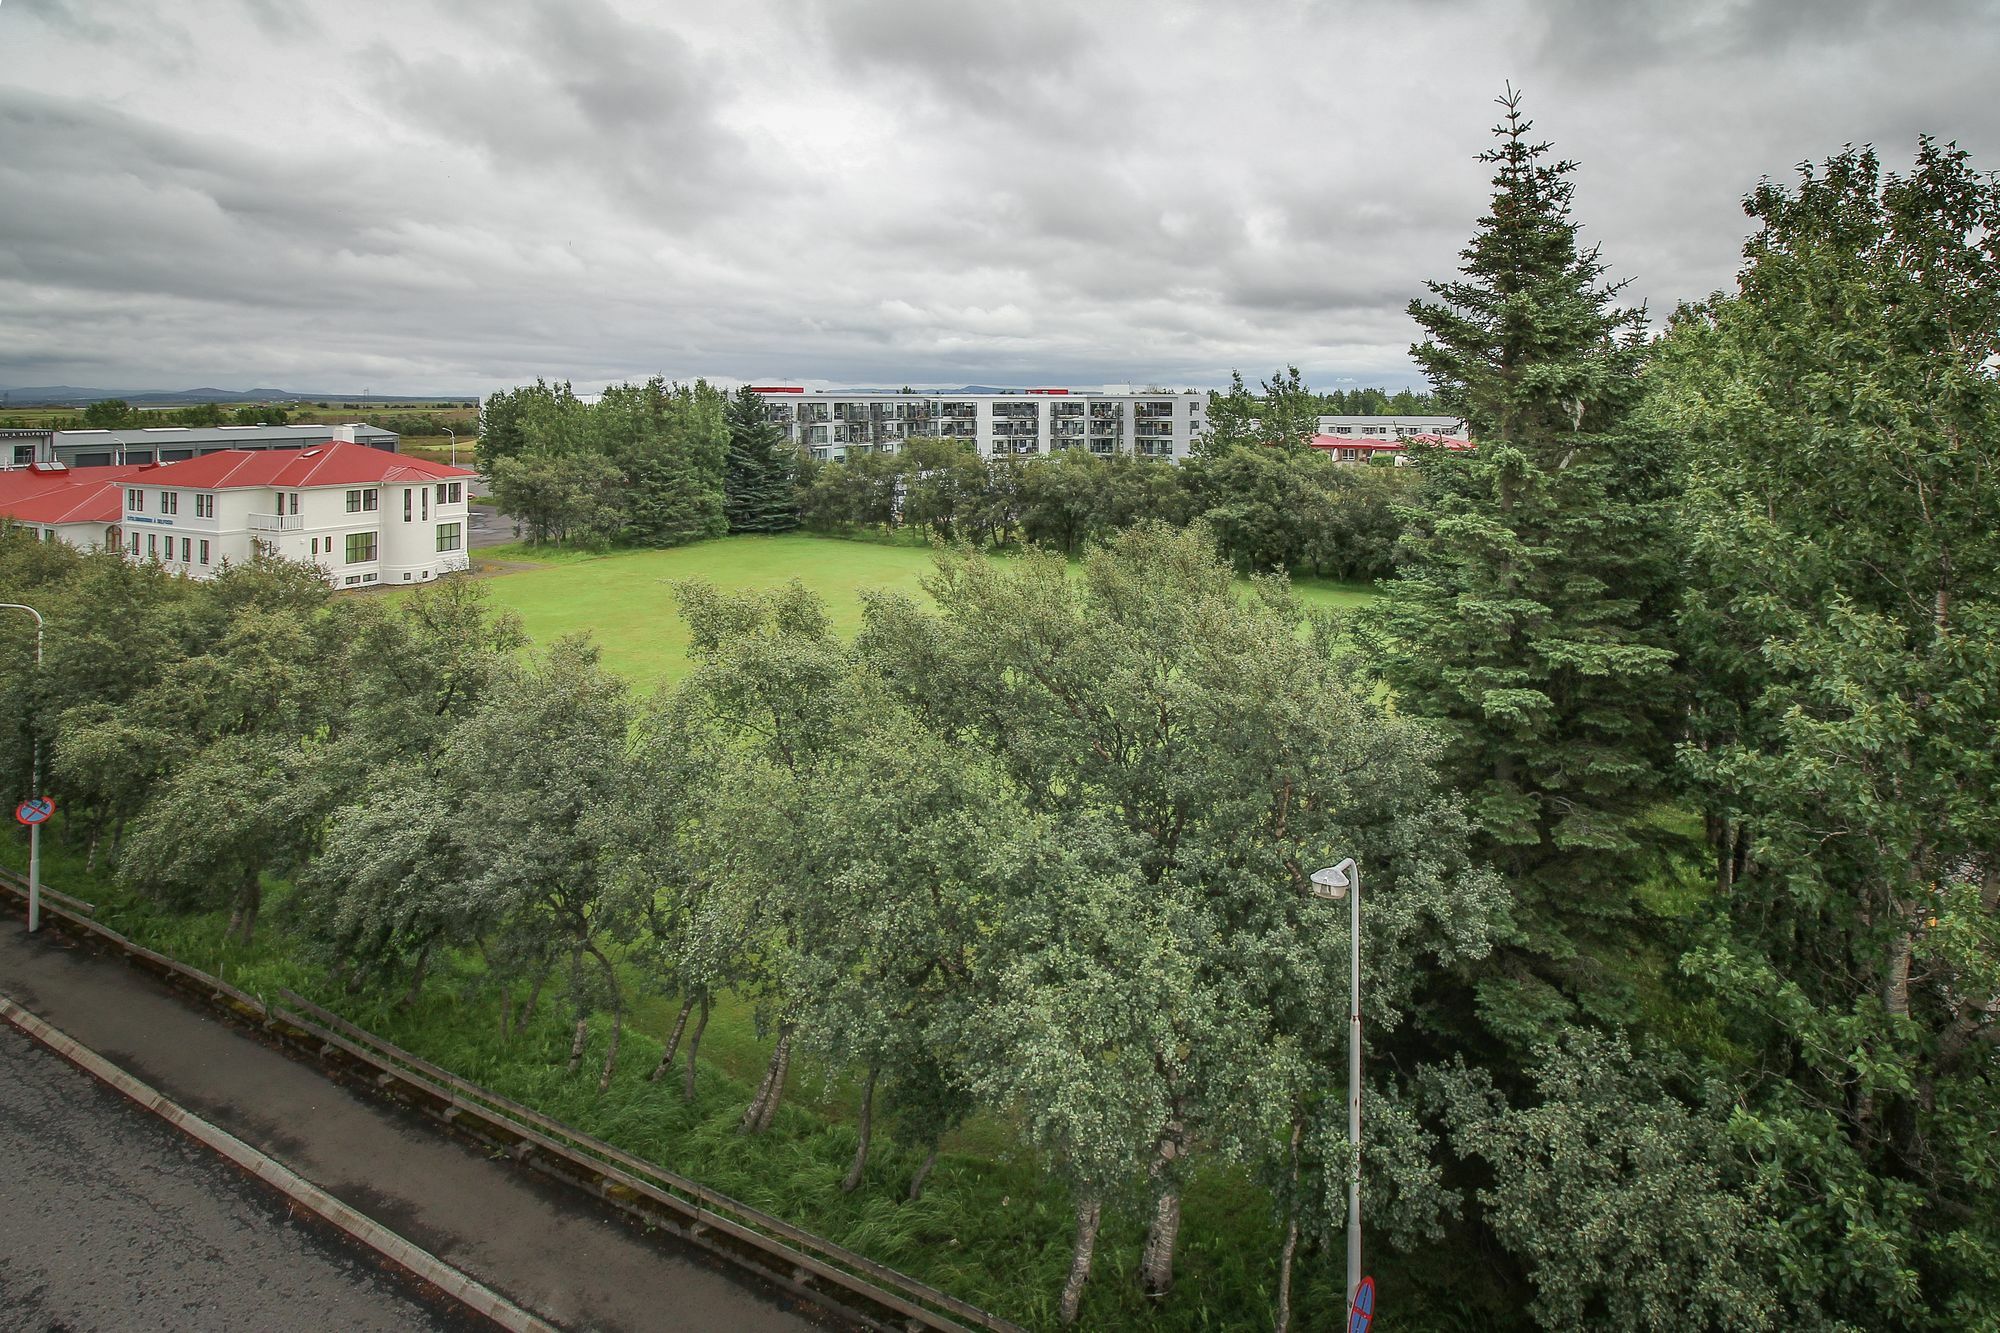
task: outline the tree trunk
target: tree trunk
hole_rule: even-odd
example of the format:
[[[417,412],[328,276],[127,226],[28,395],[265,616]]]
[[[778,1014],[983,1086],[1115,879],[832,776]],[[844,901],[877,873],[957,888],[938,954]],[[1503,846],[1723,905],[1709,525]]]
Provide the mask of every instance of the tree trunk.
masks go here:
[[[261,883],[257,872],[251,872],[241,886],[233,910],[227,933],[246,945],[251,942],[261,899]]]
[[[1069,1325],[1076,1323],[1083,1289],[1090,1274],[1101,1215],[1101,1202],[1095,1197],[1078,1200],[1076,1207],[1076,1227],[1070,1271],[1062,1291],[1059,1308],[1062,1324]]]
[[[599,948],[590,943],[585,950],[598,964],[603,974],[610,999],[612,1014],[612,1027],[608,1048],[597,1088],[599,1096],[608,1090],[614,1073],[622,1035],[623,1005],[622,988],[619,984],[615,968]]]
[[[530,993],[518,1020],[517,1031],[524,1029],[533,1018],[538,1006],[539,999],[549,972],[547,967],[536,977],[531,987]]]
[[[588,1028],[588,1019],[580,1014],[575,1021],[573,1042],[567,1067],[567,1073],[575,1074],[579,1068],[586,1047]]]
[[[792,1034],[789,1024],[781,1027],[781,1034],[778,1047],[774,1052],[774,1077],[754,1128],[756,1133],[761,1134],[770,1127],[783,1096],[788,1073]]]
[[[600,1096],[608,1090],[614,1073],[619,1050],[622,1027],[622,1004],[614,1003],[613,1014],[613,1024],[608,1048],[597,1087],[597,1092]]]
[[[914,1202],[920,1198],[927,1179],[939,1157],[940,1147],[934,1144],[913,1176],[907,1196],[909,1202]]]
[[[704,997],[701,1005],[695,1028],[690,1036],[686,1059],[683,1093],[685,1102],[691,1102],[695,1099],[697,1068],[697,1054],[711,1011],[711,1001]]]
[[[1143,1288],[1154,1297],[1164,1296],[1171,1288],[1173,1279],[1173,1261],[1181,1217],[1181,1193],[1171,1173],[1180,1149],[1181,1123],[1176,1115],[1164,1128],[1157,1143],[1155,1157],[1149,1169],[1149,1175],[1159,1189],[1141,1256],[1140,1275]]]
[[[94,870],[102,829],[101,822],[93,822],[91,829],[85,868],[87,875],[91,874]]]
[[[1172,1287],[1174,1254],[1181,1218],[1181,1197],[1178,1189],[1170,1186],[1158,1198],[1143,1249],[1141,1263],[1141,1277],[1144,1288],[1149,1295],[1156,1297],[1165,1295]]]
[[[1299,1155],[1304,1126],[1303,1117],[1295,1116],[1290,1142],[1289,1161],[1290,1190],[1286,1205],[1286,1225],[1285,1238],[1282,1246],[1274,1333],[1288,1333],[1291,1310],[1291,1279],[1299,1232],[1297,1196],[1299,1173]]]
[[[695,1002],[694,996],[690,995],[684,1000],[672,1031],[664,1045],[660,1059],[650,1075],[648,1082],[658,1082],[669,1067],[677,1051]]]
[[[871,1065],[868,1071],[862,1097],[858,1122],[858,1139],[857,1148],[849,1171],[841,1184],[842,1191],[851,1193],[861,1184],[869,1153],[872,1134],[872,1105],[878,1073],[877,1067]]]
[[[1905,927],[1892,938],[1886,974],[1883,986],[1883,998],[1886,1010],[1893,1017],[1910,1018],[1909,979],[1913,948],[1912,933]]]
[[[511,983],[503,985],[501,992],[501,1029],[503,1040],[511,1038],[514,1030],[514,1003]]]
[[[782,1088],[788,1069],[792,1027],[789,1023],[780,1023],[779,1037],[762,1082],[751,1104],[747,1107],[739,1127],[739,1133],[762,1133],[768,1128],[782,1095]]]
[[[398,1002],[399,1007],[408,1008],[416,1002],[420,994],[434,947],[434,941],[428,939],[422,948],[410,982],[405,992]]]
[[[1296,1212],[1288,1212],[1286,1231],[1281,1253],[1277,1308],[1274,1324],[1274,1333],[1288,1333],[1291,1305],[1292,1272],[1298,1237],[1298,1223]]]

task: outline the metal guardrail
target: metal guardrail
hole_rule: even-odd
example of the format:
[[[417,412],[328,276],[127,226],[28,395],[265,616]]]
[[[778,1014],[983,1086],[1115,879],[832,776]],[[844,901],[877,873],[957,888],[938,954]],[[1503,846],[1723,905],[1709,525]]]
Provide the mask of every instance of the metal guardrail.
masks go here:
[[[589,1193],[634,1218],[703,1247],[741,1268],[875,1330],[1026,1333],[1023,1328],[887,1266],[645,1160],[452,1073],[281,987],[279,1005],[124,937],[86,915],[92,906],[44,887],[44,920],[94,937],[207,1002],[257,1024],[294,1050],[341,1073],[363,1078],[377,1092],[427,1114],[456,1131],[505,1151],[514,1161]],[[0,870],[0,886],[24,897],[25,880]]]

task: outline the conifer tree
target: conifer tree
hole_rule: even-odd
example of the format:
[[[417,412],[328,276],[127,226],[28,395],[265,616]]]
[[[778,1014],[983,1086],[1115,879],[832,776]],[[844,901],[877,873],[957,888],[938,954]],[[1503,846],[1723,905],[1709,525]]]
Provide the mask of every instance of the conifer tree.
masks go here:
[[[1447,741],[1447,766],[1471,800],[1483,852],[1514,884],[1516,940],[1476,978],[1477,1009],[1490,1030],[1526,1043],[1574,1015],[1576,1003],[1606,1019],[1624,1016],[1619,989],[1596,964],[1629,913],[1633,863],[1674,735],[1662,602],[1669,584],[1661,448],[1628,421],[1640,393],[1643,311],[1619,308],[1596,249],[1581,249],[1570,210],[1572,162],[1550,159],[1510,86],[1486,161],[1496,165],[1492,205],[1463,254],[1460,280],[1427,284],[1436,299],[1409,307],[1430,338],[1412,349],[1445,407],[1469,420],[1475,451],[1413,450],[1425,477],[1406,544],[1407,562],[1382,613],[1363,629],[1372,657],[1404,712],[1435,719]]]
[[[763,400],[747,385],[740,387],[728,403],[729,448],[724,482],[726,513],[730,532],[779,532],[798,527],[799,518],[796,494],[796,454],[782,430],[771,421]]]

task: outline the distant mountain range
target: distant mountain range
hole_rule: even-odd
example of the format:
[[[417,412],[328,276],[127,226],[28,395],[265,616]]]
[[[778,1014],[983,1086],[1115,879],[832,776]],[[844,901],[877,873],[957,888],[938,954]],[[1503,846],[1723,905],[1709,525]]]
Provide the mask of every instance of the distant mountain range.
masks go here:
[[[206,387],[174,391],[151,389],[107,389],[70,386],[37,386],[0,389],[7,406],[20,408],[40,406],[77,406],[108,399],[121,399],[135,406],[183,406],[207,403],[329,403],[374,405],[413,403],[478,403],[479,396],[453,393],[429,394],[362,395],[350,393],[305,392],[266,388],[254,388],[237,390]]]

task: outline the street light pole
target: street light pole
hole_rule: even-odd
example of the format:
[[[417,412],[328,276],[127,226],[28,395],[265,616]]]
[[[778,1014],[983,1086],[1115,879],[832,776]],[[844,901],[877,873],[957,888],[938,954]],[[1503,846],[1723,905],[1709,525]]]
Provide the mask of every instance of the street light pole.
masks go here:
[[[32,934],[40,928],[40,910],[39,849],[41,822],[30,824],[29,900],[28,931]],[[39,686],[43,654],[43,618],[40,612],[24,604],[0,603],[0,609],[15,609],[24,611],[34,616],[36,623],[36,682]],[[39,726],[31,734],[31,797],[40,797],[39,762]]]
[[[451,440],[451,466],[457,467],[456,454],[456,441],[455,432],[451,428],[440,425],[441,429],[445,430]]]
[[[1334,866],[1315,872],[1311,877],[1314,895],[1335,900],[1346,897],[1350,906],[1350,1005],[1348,1102],[1350,1158],[1347,1249],[1347,1300],[1351,1310],[1362,1280],[1361,1263],[1360,1152],[1361,1134],[1360,878],[1357,861],[1348,857]]]

